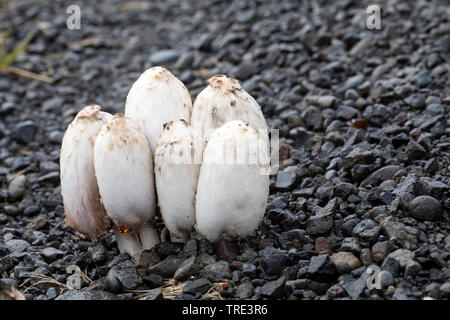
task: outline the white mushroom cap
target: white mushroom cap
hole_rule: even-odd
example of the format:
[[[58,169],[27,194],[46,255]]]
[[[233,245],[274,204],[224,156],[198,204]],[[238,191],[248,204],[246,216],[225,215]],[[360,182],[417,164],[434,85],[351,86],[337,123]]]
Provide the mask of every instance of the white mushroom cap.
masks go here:
[[[182,120],[169,122],[165,127],[159,139],[155,155],[155,177],[160,210],[165,222],[165,224],[171,235],[172,241],[177,241],[184,242],[188,240],[189,231],[195,226],[195,196],[200,165],[202,160],[203,142],[201,138],[195,135],[192,129],[186,121]]]
[[[94,145],[97,134],[99,133],[103,124],[112,117],[109,113],[99,111],[101,107],[97,105],[94,105],[83,108],[69,126],[66,131],[63,139],[60,158],[60,169],[61,191],[63,199],[67,225],[77,231],[89,237],[90,239],[95,240],[105,232],[109,224],[109,220],[101,203],[96,179],[94,171]]]
[[[125,114],[135,120],[147,137],[152,153],[156,150],[157,141],[163,129],[164,124],[174,120],[183,119],[189,122],[192,108],[192,102],[188,91],[182,82],[166,69],[161,67],[152,67],[144,72],[133,85],[128,94],[125,109]]]
[[[202,164],[199,176],[196,199],[196,227],[197,231],[211,241],[216,241],[223,235],[228,235],[232,237],[242,237],[256,230],[265,212],[269,189],[269,176],[261,173],[269,166],[261,157],[268,157],[266,145],[266,138],[260,136],[246,121],[231,121],[222,126],[213,133],[204,151]]]
[[[249,94],[240,86],[239,81],[225,75],[218,75],[209,79],[209,86],[199,93],[194,103],[191,118],[191,125],[198,134],[208,141],[213,131],[228,122],[234,120],[242,120],[246,121],[256,129],[268,129],[266,122],[260,107],[253,97]]]
[[[114,221],[116,225],[122,228],[136,230],[154,216],[156,203],[154,184],[152,155],[147,140],[135,122],[122,114],[117,114],[110,121],[104,124],[95,142],[94,155],[95,174],[97,178],[100,194],[108,216]]]

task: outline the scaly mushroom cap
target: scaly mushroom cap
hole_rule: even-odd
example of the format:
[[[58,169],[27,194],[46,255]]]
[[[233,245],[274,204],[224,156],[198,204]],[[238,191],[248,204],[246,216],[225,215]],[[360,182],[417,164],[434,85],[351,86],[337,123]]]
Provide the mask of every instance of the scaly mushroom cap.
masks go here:
[[[154,216],[156,202],[154,184],[152,154],[145,136],[133,120],[121,114],[117,114],[111,120],[104,124],[95,142],[94,155],[95,172],[102,201],[108,215],[121,230],[129,229],[135,230]]]
[[[269,189],[269,175],[265,175],[261,172],[268,169],[267,158],[266,138],[260,136],[246,121],[231,121],[216,130],[212,135],[204,151],[202,164],[199,176],[196,199],[196,227],[197,231],[211,241],[217,241],[222,235],[226,234],[232,237],[242,237],[256,230],[265,212]]]
[[[152,153],[155,151],[158,139],[163,129],[164,124],[174,120],[183,119],[189,122],[192,108],[192,102],[188,91],[182,82],[166,69],[161,67],[152,67],[144,72],[133,85],[128,94],[125,109],[125,114],[135,120],[147,137]]]
[[[60,159],[60,169],[61,191],[63,199],[67,225],[77,231],[89,237],[90,239],[95,240],[107,231],[109,220],[101,203],[96,179],[94,171],[94,146],[95,140],[103,124],[112,117],[109,113],[99,111],[101,107],[97,105],[92,105],[82,109],[68,127],[65,133],[62,144]]]
[[[172,241],[179,241],[184,242],[186,239],[186,234],[195,226],[195,196],[200,165],[202,160],[203,142],[201,138],[195,135],[189,124],[183,120],[169,122],[165,127],[159,139],[155,155],[155,175],[159,206],[166,226],[172,237]]]
[[[228,122],[234,120],[243,120],[248,122],[256,129],[268,129],[267,125],[260,107],[253,97],[242,88],[237,80],[225,75],[217,75],[208,80],[210,85],[201,92],[197,97],[194,103],[191,118],[191,125],[198,134],[208,141],[213,131]]]

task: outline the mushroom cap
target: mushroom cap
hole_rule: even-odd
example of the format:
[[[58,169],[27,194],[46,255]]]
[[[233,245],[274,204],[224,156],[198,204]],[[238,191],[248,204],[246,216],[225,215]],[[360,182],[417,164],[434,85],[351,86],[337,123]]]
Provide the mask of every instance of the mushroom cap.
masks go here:
[[[155,176],[159,207],[166,226],[172,235],[180,237],[183,231],[189,231],[195,226],[195,197],[200,166],[202,160],[203,142],[201,138],[194,134],[193,130],[187,122],[183,120],[177,120],[166,124],[164,130],[159,139],[157,148],[155,154]]]
[[[211,241],[216,241],[225,234],[234,237],[242,237],[256,230],[264,214],[267,203],[269,188],[269,176],[261,172],[269,166],[261,157],[268,157],[265,138],[258,134],[256,130],[246,122],[240,120],[228,122],[213,133],[203,153],[203,161],[200,171],[198,182],[196,198],[196,227],[197,231]]]
[[[154,154],[158,139],[163,129],[164,124],[174,120],[183,119],[189,122],[192,109],[192,102],[188,91],[182,82],[166,69],[161,67],[152,67],[144,72],[132,86],[127,97],[125,109],[125,114],[135,120],[147,137],[151,150]]]
[[[63,199],[67,225],[77,231],[89,237],[90,239],[95,240],[106,232],[109,221],[100,199],[97,182],[95,177],[94,168],[94,146],[95,140],[103,124],[112,117],[109,113],[100,111],[101,107],[97,105],[93,105],[83,108],[69,125],[63,137],[60,159],[60,168],[61,192]]]
[[[117,113],[111,120],[104,124],[96,140],[94,150],[94,163],[97,180],[102,201],[108,215],[116,225],[128,229],[136,229],[154,216],[156,202],[154,184],[152,155],[147,140],[137,124],[130,118]]]
[[[198,134],[208,141],[213,131],[228,122],[234,120],[242,120],[246,121],[256,129],[268,129],[264,116],[259,105],[252,96],[245,91],[241,86],[238,80],[232,78],[225,75],[216,75],[208,80],[210,85],[200,92],[195,101],[193,106],[191,118],[191,125]]]

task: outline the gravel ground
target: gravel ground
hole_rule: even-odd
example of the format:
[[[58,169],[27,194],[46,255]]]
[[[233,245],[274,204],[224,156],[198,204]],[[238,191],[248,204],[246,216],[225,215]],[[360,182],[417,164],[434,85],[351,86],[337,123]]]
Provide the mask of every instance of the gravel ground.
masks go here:
[[[81,30],[67,30],[66,9],[70,2],[34,0],[9,1],[8,9],[0,9],[0,31],[12,26],[12,39],[18,42],[32,29],[37,32],[26,52],[13,65],[54,78],[53,84],[0,73],[0,277],[23,291],[27,299],[200,299],[430,299],[448,299],[450,291],[449,181],[450,127],[450,8],[447,1],[404,1],[392,0],[380,2],[382,30],[368,30],[365,25],[367,1],[256,1],[246,4],[242,1],[166,1],[159,3],[112,1],[106,4],[88,0],[81,5]],[[263,222],[257,232],[237,242],[221,242],[214,245],[196,236],[185,245],[163,242],[154,250],[145,252],[136,267],[127,255],[119,255],[114,236],[110,233],[95,244],[81,239],[65,227],[59,179],[59,154],[62,137],[68,124],[83,106],[95,103],[112,113],[123,111],[125,99],[132,83],[145,69],[155,65],[164,65],[186,84],[193,99],[207,84],[207,79],[214,74],[224,73],[238,78],[243,86],[261,105],[270,127],[281,130],[281,171],[271,178],[269,205]],[[82,290],[69,290],[64,286],[69,275],[65,268],[76,264],[83,272]],[[368,289],[366,283],[369,265],[378,265],[381,289]]]

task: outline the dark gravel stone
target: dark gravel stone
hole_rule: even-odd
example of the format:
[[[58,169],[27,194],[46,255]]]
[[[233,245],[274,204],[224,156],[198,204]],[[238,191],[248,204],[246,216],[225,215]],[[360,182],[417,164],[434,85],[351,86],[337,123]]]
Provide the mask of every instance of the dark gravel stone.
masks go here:
[[[142,277],[143,282],[148,286],[151,288],[153,288],[160,287],[163,283],[164,280],[162,276],[155,274],[147,274]]]
[[[251,298],[254,294],[255,290],[251,282],[244,282],[238,286],[236,290],[236,294],[239,298],[240,299],[247,299]]]
[[[410,202],[409,207],[412,216],[416,219],[422,221],[426,220],[430,221],[439,220],[443,217],[443,208],[440,202],[436,199],[430,196],[420,196],[415,198]]]
[[[234,74],[234,76],[238,79],[245,80],[249,78],[253,75],[257,73],[259,69],[258,64],[252,61],[243,61],[237,68]]]
[[[107,287],[113,292],[117,292],[123,289],[131,290],[136,288],[141,282],[141,278],[137,270],[133,264],[130,260],[125,260],[127,261],[122,262],[111,268],[106,277]]]
[[[201,274],[200,272],[201,277],[206,278],[212,282],[220,282],[224,280],[225,279],[231,279],[231,270],[229,264],[225,261],[220,261],[213,263],[206,266],[202,269]]]
[[[196,262],[196,258],[197,257],[193,256],[183,261],[183,262],[178,268],[174,275],[174,278],[179,281],[183,281],[187,279],[192,276],[194,276],[199,273],[200,269],[200,267]]]
[[[252,278],[256,276],[257,269],[255,265],[250,263],[244,263],[242,266],[242,268],[241,273],[242,277],[247,277]]]
[[[387,257],[384,261],[382,265],[381,264],[381,269],[387,271],[396,276],[398,276],[401,270],[401,267],[399,262],[393,258],[389,257]]]
[[[150,267],[149,266],[148,272],[151,273],[158,274],[164,277],[164,278],[168,278],[173,277],[173,276],[181,264],[184,260],[183,258],[179,258],[174,256],[169,256],[164,259],[164,260],[157,264]]]
[[[283,269],[285,268],[287,260],[287,256],[284,250],[280,250],[272,247],[268,247],[261,251],[261,266],[266,274],[271,275],[275,275],[280,274]]]
[[[52,247],[48,247],[40,251],[41,255],[47,263],[50,263],[62,257],[65,253],[62,251]]]
[[[280,190],[285,191],[285,190],[289,190],[294,187],[297,179],[296,174],[291,172],[279,171],[277,175],[275,187]]]
[[[273,281],[269,281],[262,286],[260,292],[261,296],[268,297],[274,299],[278,299],[282,297],[283,296],[286,279],[284,276],[283,276]]]
[[[426,150],[419,144],[413,141],[410,141],[407,146],[405,151],[407,156],[410,161],[415,160],[422,159],[426,154]]]
[[[308,268],[308,272],[310,276],[313,280],[321,282],[325,282],[330,281],[335,278],[336,274],[336,269],[328,254],[323,254],[321,255],[312,257],[309,264]]]
[[[91,247],[88,248],[88,250],[91,260],[95,263],[99,263],[105,261],[107,258],[107,250],[104,245],[100,243],[97,243]]]
[[[150,56],[150,62],[154,65],[161,65],[167,63],[173,62],[177,60],[179,56],[179,54],[176,50],[172,50],[169,49],[165,50],[157,51]]]
[[[183,287],[182,292],[186,294],[190,294],[194,295],[198,293],[203,294],[207,292],[212,286],[211,282],[207,279],[203,278],[202,278],[195,280],[186,282],[185,286]]]
[[[267,207],[269,210],[276,209],[284,209],[288,207],[289,205],[289,201],[287,197],[281,196],[276,198],[269,203]]]
[[[313,106],[309,106],[301,113],[301,117],[309,129],[316,130],[316,131],[321,130],[322,126],[322,122],[323,120],[322,115],[320,111],[317,107]]]
[[[84,290],[85,291],[79,290],[70,290],[60,295],[55,299],[58,300],[120,300],[119,296],[116,295],[112,293],[106,291],[88,290],[90,291]]]
[[[425,106],[425,102],[426,98],[425,95],[421,94],[413,94],[405,99],[405,102],[409,105],[414,108],[424,108]]]
[[[162,242],[158,244],[157,244],[154,249],[159,255],[162,258],[173,255],[176,255],[183,251],[184,245],[185,244],[174,242]]]
[[[20,143],[25,144],[27,144],[33,141],[37,132],[37,127],[33,121],[30,120],[18,123],[12,133],[12,135],[13,139]]]
[[[19,239],[13,239],[5,242],[6,246],[11,253],[20,253],[26,251],[30,246],[30,245],[27,241]]]
[[[358,299],[367,287],[367,279],[369,275],[367,273],[363,273],[358,279],[345,283],[343,286],[344,289],[347,293],[352,299]]]

